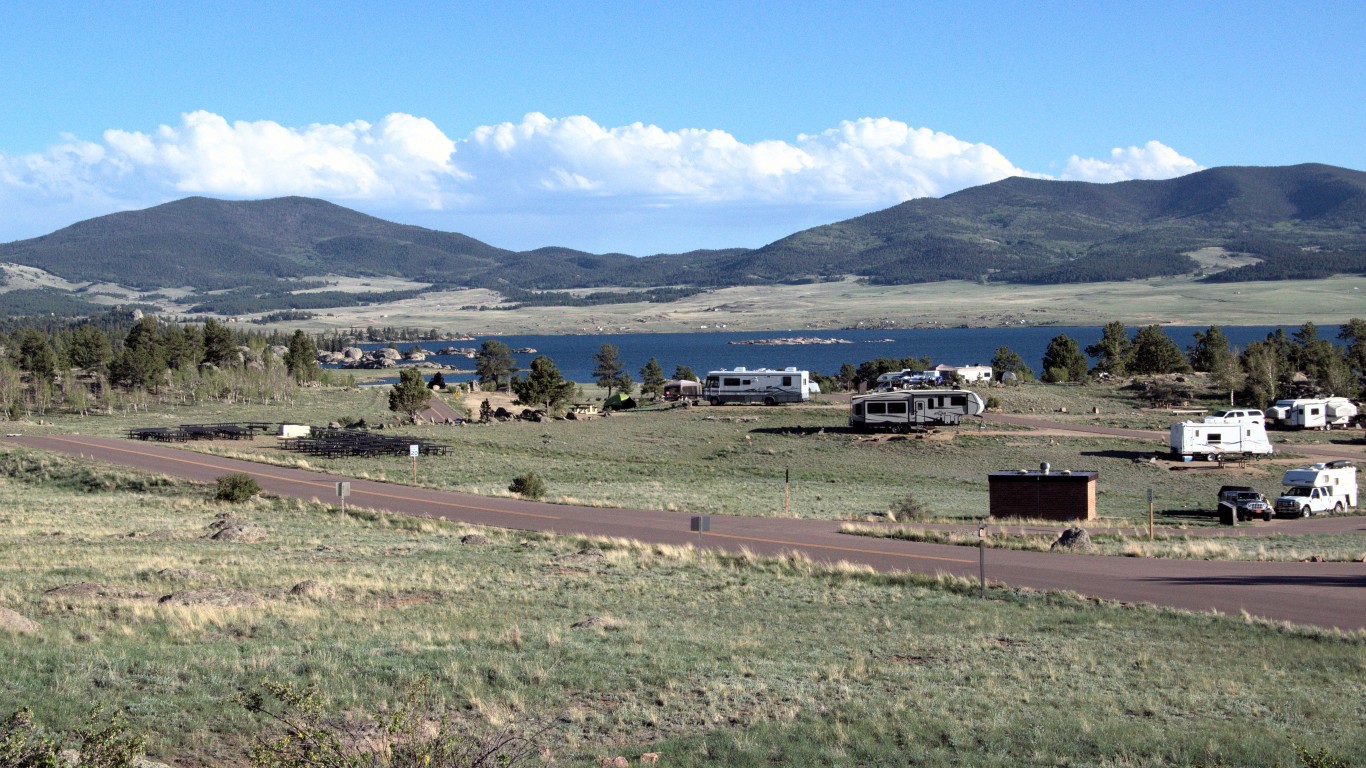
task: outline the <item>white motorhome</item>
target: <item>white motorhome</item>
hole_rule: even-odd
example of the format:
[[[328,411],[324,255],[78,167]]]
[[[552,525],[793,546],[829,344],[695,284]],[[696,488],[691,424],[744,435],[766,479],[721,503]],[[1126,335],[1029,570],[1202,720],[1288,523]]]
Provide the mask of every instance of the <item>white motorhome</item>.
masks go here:
[[[1266,435],[1262,412],[1254,410],[1222,411],[1211,415],[1199,422],[1186,421],[1171,425],[1169,444],[1172,456],[1187,459],[1199,456],[1209,459],[1245,455],[1270,455],[1275,451]]]
[[[761,403],[767,405],[774,405],[779,403],[804,402],[809,399],[809,372],[789,367],[782,370],[737,368],[732,370],[711,371],[707,374],[701,396],[714,406],[729,403]]]
[[[1326,429],[1347,427],[1358,414],[1358,407],[1344,396],[1313,399],[1289,399],[1277,401],[1267,412],[1267,416],[1277,428]]]
[[[985,407],[981,398],[974,392],[967,390],[895,390],[851,397],[849,425],[856,428],[888,428],[898,431],[909,431],[913,426],[956,425],[965,417],[981,415]]]
[[[1359,504],[1357,477],[1357,469],[1351,460],[1339,460],[1287,470],[1281,482],[1287,489],[1274,503],[1275,512],[1280,515],[1297,515],[1303,517],[1324,512],[1340,513]]]

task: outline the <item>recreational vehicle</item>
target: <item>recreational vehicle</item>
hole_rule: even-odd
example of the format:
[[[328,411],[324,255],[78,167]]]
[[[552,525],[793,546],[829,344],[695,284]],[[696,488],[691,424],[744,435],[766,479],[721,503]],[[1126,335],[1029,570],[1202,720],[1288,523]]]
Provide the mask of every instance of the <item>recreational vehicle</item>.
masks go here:
[[[1274,450],[1266,434],[1261,411],[1242,411],[1237,416],[1214,414],[1199,422],[1186,421],[1171,425],[1169,445],[1173,456],[1188,459],[1199,456],[1207,459],[1251,455],[1271,455]],[[1220,412],[1227,415],[1235,412]]]
[[[1357,479],[1357,469],[1350,460],[1340,460],[1287,470],[1281,482],[1287,489],[1275,502],[1276,513],[1282,515],[1297,515],[1303,517],[1322,512],[1334,512],[1339,513],[1356,506],[1359,501]]]
[[[1276,427],[1284,429],[1323,429],[1346,428],[1358,414],[1358,407],[1348,399],[1343,397],[1331,397],[1316,399],[1290,399],[1277,401],[1274,406],[1267,410],[1267,415]]]
[[[857,428],[888,428],[898,431],[908,431],[913,427],[940,425],[956,425],[965,417],[980,415],[984,410],[984,403],[976,393],[968,390],[898,390],[855,396],[851,400],[849,426]]]
[[[809,400],[809,371],[788,367],[781,371],[766,369],[748,370],[744,368],[729,370],[712,371],[708,373],[702,391],[702,397],[714,406],[729,403],[760,403],[771,406],[780,403],[803,402]]]

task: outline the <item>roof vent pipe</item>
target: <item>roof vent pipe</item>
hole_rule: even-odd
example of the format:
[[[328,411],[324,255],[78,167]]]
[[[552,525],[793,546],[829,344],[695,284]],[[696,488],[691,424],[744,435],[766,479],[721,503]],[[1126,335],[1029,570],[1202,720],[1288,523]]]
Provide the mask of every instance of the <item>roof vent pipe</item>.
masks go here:
[[[1050,472],[1050,464],[1047,462],[1042,462],[1040,465],[1040,473],[1047,476]]]

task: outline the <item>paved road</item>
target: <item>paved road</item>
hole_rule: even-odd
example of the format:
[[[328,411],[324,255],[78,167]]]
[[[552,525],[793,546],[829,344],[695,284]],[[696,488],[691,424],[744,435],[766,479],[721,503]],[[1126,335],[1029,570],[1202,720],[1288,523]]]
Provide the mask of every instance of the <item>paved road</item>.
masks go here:
[[[10,442],[34,448],[79,455],[207,482],[229,472],[248,472],[270,493],[334,501],[336,481],[351,481],[351,504],[393,512],[488,526],[572,534],[622,537],[667,544],[700,544],[713,549],[775,555],[799,551],[819,562],[850,561],[885,571],[941,572],[974,578],[978,572],[977,552],[963,547],[852,537],[838,533],[837,521],[712,516],[712,531],[700,538],[689,531],[689,515],[652,510],[590,508],[484,497],[354,479],[315,472],[268,466],[127,440],[66,435],[3,438]],[[1342,629],[1366,629],[1366,563],[1262,563],[1165,560],[1064,555],[994,550],[987,552],[989,580],[1046,590],[1069,590],[1095,597],[1132,603],[1153,603],[1194,610],[1211,610]]]

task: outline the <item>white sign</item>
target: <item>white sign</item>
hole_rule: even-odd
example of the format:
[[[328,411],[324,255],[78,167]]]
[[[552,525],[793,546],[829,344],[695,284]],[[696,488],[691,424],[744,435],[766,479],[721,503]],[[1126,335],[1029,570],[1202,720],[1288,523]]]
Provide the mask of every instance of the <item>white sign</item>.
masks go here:
[[[413,458],[417,458],[420,454],[420,445],[414,444],[409,446],[409,455]]]
[[[350,495],[350,482],[336,482],[337,496],[340,498],[344,498]]]

